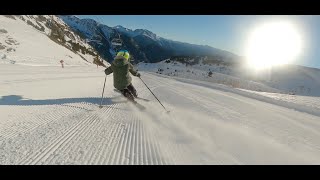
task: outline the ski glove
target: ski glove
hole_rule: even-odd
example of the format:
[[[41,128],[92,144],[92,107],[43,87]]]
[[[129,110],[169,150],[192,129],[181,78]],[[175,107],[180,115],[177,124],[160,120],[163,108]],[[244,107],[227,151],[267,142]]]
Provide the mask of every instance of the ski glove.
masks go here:
[[[104,70],[104,71],[106,75],[108,75],[112,73],[113,71],[111,67],[111,66],[107,68]]]
[[[137,77],[140,77],[142,75],[139,73],[137,73]]]

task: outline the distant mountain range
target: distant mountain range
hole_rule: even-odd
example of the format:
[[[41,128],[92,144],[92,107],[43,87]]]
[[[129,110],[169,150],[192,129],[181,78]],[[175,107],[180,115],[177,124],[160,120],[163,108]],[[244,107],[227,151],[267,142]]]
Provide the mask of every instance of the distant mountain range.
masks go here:
[[[112,46],[111,42],[114,38],[122,40],[123,44],[122,48],[127,49],[131,54],[135,63],[142,62],[152,62],[150,63],[158,62],[173,56],[217,56],[224,61],[237,61],[240,57],[230,52],[211,47],[210,46],[198,45],[181,42],[171,40],[160,37],[148,30],[144,29],[139,29],[133,30],[120,26],[111,27],[97,22],[91,19],[81,19],[75,16],[69,15],[58,16],[83,38],[91,40],[89,44],[95,48],[101,56],[111,62],[115,54],[117,48]]]

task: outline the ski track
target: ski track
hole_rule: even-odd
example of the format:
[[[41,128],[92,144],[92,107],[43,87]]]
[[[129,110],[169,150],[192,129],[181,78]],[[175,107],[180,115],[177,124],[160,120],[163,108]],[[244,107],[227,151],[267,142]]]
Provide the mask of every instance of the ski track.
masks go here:
[[[319,131],[317,131],[311,127],[305,125],[298,121],[292,119],[286,115],[286,116],[281,113],[274,113],[283,120],[286,122],[276,121],[272,121],[260,119],[259,121],[245,121],[237,122],[233,121],[234,117],[241,116],[241,119],[248,119],[249,117],[242,113],[236,111],[236,110],[229,106],[226,108],[227,106],[207,96],[203,95],[197,91],[190,88],[187,89],[179,88],[165,81],[162,81],[158,84],[166,84],[168,89],[177,94],[182,95],[186,98],[197,104],[205,109],[207,109],[206,113],[212,114],[216,117],[220,117],[226,120],[230,120],[233,123],[240,123],[240,125],[255,129],[259,129],[266,135],[278,141],[285,145],[289,146],[293,143],[297,143],[301,146],[302,145],[306,146],[307,148],[320,150],[319,147],[320,142],[319,138]],[[251,106],[255,104],[236,97],[223,94],[225,96],[230,97],[234,99]],[[218,109],[224,109],[228,110],[228,114],[226,116],[224,112],[220,114],[211,110],[215,108]],[[231,158],[239,159],[240,154],[232,153]],[[153,81],[157,80],[153,77],[147,77]],[[270,110],[267,105],[266,110]],[[319,152],[316,153],[319,154]]]
[[[254,160],[249,155],[235,149],[229,149],[220,143],[221,139],[208,132],[208,126],[212,126],[212,131],[218,130],[211,123],[197,118],[198,123],[188,124],[190,120],[185,120],[175,114],[165,115],[161,106],[141,81],[134,79],[134,83],[141,97],[152,101],[137,100],[142,105],[148,108],[146,112],[140,111],[130,103],[111,103],[100,109],[96,103],[80,102],[63,104],[61,98],[55,105],[8,105],[4,106],[8,111],[13,112],[17,111],[22,112],[9,114],[6,119],[0,120],[0,164],[38,165],[49,164],[77,164],[148,165],[187,164],[255,164]],[[174,110],[176,102],[164,94],[172,94],[179,101],[185,102],[209,117],[214,121],[222,121],[227,124],[237,125],[243,129],[247,128],[264,137],[271,139],[286,147],[295,148],[299,147],[297,152],[302,152],[308,149],[311,154],[320,155],[320,133],[318,129],[320,122],[311,121],[316,118],[310,114],[306,116],[311,118],[309,126],[295,118],[295,111],[251,99],[230,93],[212,89],[208,93],[204,87],[193,88],[188,84],[151,75],[143,77],[151,89],[163,103],[168,110]],[[42,81],[72,80],[77,82],[83,80],[84,76],[80,72],[78,76],[65,77],[54,77],[10,80],[3,83],[6,87],[18,83],[22,84],[35,83]],[[281,121],[259,118],[255,120],[260,115],[250,113],[257,103],[262,104],[264,108],[258,112],[274,113],[271,117],[282,119]],[[84,78],[100,81],[101,76],[93,74]],[[104,93],[106,98],[113,97],[119,93],[109,92]],[[112,83],[112,78],[108,78],[108,84]],[[210,143],[206,144],[204,139],[209,139]],[[287,111],[292,111],[292,114],[285,115]],[[90,87],[87,89],[102,88],[98,87]],[[194,128],[190,132],[185,129]],[[208,94],[214,94],[212,99]],[[246,108],[236,108],[242,106]],[[315,126],[310,126],[311,122]],[[203,141],[200,137],[204,137]]]
[[[36,164],[42,160],[42,159],[46,159],[48,155],[53,154],[54,151],[58,148],[64,143],[66,143],[72,139],[76,134],[81,132],[87,127],[91,124],[93,120],[96,120],[94,118],[90,118],[94,116],[94,114],[91,115],[83,120],[80,120],[81,122],[70,128],[63,134],[54,140],[52,140],[52,143],[42,148],[38,151],[32,154],[31,156],[27,157],[26,161],[22,161],[21,164]]]

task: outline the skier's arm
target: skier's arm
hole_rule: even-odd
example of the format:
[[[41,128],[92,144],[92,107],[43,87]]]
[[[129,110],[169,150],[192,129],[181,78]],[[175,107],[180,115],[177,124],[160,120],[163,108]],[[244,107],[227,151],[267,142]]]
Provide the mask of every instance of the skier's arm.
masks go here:
[[[132,75],[140,77],[140,72],[139,74],[136,70],[135,71],[133,66],[130,62],[129,64],[129,70]]]
[[[113,71],[110,65],[109,67],[105,69],[105,74],[108,75],[112,73]]]

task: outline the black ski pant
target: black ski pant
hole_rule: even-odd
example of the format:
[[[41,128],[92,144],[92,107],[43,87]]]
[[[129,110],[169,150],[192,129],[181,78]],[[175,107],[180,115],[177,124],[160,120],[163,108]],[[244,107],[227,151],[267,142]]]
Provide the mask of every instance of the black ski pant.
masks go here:
[[[126,87],[128,88],[123,89],[121,92],[123,95],[131,100],[133,100],[135,96],[136,98],[137,96],[137,92],[133,85],[131,84]]]

